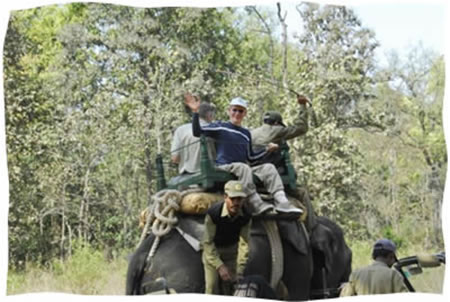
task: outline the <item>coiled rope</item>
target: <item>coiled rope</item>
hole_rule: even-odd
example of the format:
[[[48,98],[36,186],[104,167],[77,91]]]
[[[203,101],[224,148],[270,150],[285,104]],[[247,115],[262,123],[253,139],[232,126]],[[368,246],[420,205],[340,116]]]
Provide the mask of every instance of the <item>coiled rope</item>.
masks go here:
[[[178,218],[176,217],[176,213],[180,208],[181,202],[185,196],[192,193],[205,191],[199,187],[195,189],[190,189],[182,192],[172,189],[168,189],[162,190],[152,196],[152,204],[147,209],[146,221],[138,246],[139,246],[148,235],[150,226],[151,226],[150,234],[151,233],[155,234],[155,239],[149,252],[146,259],[146,268],[150,263],[159,245],[161,237],[167,235],[178,222]]]

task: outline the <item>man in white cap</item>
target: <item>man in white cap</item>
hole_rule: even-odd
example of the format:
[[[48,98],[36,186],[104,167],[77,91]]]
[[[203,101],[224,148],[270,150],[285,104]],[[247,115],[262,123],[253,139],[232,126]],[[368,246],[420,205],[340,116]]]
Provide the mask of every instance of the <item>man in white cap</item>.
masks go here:
[[[224,287],[220,291],[219,278],[229,284],[242,276],[248,259],[248,245],[250,237],[251,216],[243,206],[245,202],[247,195],[244,191],[242,184],[238,181],[229,181],[225,184],[224,191],[224,202],[216,203],[209,208],[205,218],[205,231],[202,243],[203,249],[202,260],[204,265],[205,279],[205,293],[210,294],[225,294],[232,295],[231,288]]]
[[[193,126],[193,134],[198,137],[202,134],[215,139],[216,149],[216,165],[221,169],[229,172],[237,176],[242,183],[248,195],[248,201],[254,215],[258,215],[264,213],[274,211],[274,205],[262,201],[261,197],[257,194],[255,186],[253,182],[253,174],[257,176],[263,183],[266,190],[273,195],[275,202],[275,209],[279,212],[296,214],[300,215],[303,211],[290,204],[286,196],[281,178],[273,164],[266,164],[250,167],[247,163],[259,160],[269,152],[275,151],[279,146],[270,142],[262,151],[254,152],[252,148],[252,138],[249,130],[241,126],[244,118],[247,112],[247,101],[239,97],[232,99],[228,109],[229,122],[215,122],[203,127],[199,124],[199,117],[196,113],[200,105],[200,101],[193,97],[190,98],[185,98],[185,104],[194,112],[192,124]]]
[[[350,276],[349,281],[343,288],[340,294],[341,297],[346,296],[362,295],[383,294],[405,292],[409,292],[400,273],[392,268],[393,264],[397,261],[395,244],[391,240],[385,239],[380,239],[373,245],[372,257],[374,261],[371,265],[354,271]]]

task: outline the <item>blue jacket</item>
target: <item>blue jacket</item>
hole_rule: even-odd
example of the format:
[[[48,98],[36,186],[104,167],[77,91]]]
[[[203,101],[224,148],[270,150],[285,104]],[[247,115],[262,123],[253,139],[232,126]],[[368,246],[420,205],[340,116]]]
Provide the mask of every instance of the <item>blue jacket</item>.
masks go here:
[[[230,122],[214,122],[202,127],[199,122],[199,115],[194,112],[192,124],[194,136],[198,137],[202,134],[215,139],[216,151],[216,164],[219,165],[228,164],[236,162],[246,163],[258,160],[265,156],[267,152],[264,150],[257,152],[252,151],[252,142],[251,135],[248,129],[234,125]]]

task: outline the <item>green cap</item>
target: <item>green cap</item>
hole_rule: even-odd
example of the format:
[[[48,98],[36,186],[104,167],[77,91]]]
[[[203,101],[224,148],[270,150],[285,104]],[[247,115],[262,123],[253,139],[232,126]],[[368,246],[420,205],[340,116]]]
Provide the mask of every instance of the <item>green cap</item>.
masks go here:
[[[282,119],[282,117],[280,113],[276,111],[269,111],[265,113],[263,119],[265,123],[269,123],[271,124],[275,122],[276,122],[284,127],[287,127],[283,124]]]
[[[247,195],[244,191],[243,186],[241,182],[232,180],[233,181],[228,181],[225,185],[224,190],[227,195],[232,198],[237,197],[247,197]]]

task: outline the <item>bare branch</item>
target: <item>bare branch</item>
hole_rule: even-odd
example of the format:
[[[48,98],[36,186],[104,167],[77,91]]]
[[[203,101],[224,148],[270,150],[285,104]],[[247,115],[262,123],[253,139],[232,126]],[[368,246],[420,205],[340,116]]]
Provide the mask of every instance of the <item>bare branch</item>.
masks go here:
[[[266,32],[269,38],[270,49],[269,52],[269,63],[268,61],[269,68],[268,66],[271,79],[273,80],[274,75],[273,74],[273,64],[274,48],[274,44],[272,36],[272,32],[269,25],[260,13],[255,6],[251,6],[252,11],[254,12],[262,23],[266,30]]]
[[[278,1],[277,5],[278,13],[278,17],[280,22],[282,26],[282,35],[283,55],[283,64],[282,71],[283,77],[282,79],[283,87],[287,87],[287,51],[288,49],[287,44],[288,40],[287,33],[287,25],[285,21],[287,13],[286,11],[283,18],[281,15],[281,5]]]

